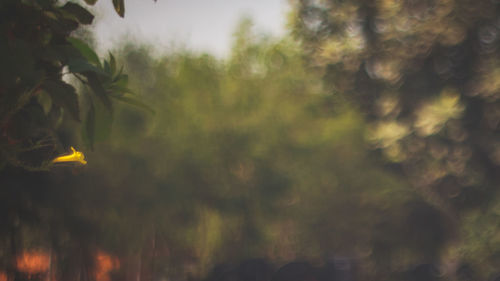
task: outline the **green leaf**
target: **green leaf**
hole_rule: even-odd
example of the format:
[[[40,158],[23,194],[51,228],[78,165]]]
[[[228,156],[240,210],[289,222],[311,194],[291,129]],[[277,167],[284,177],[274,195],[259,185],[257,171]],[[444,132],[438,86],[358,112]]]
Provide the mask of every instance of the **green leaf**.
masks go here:
[[[111,132],[112,124],[113,120],[113,116],[112,112],[105,107],[99,100],[94,101],[95,111],[95,120],[94,141],[97,142],[106,140],[109,136]]]
[[[107,95],[106,91],[101,82],[98,78],[97,74],[94,72],[85,72],[87,73],[82,73],[87,77],[87,81],[89,85],[93,91],[96,96],[98,97],[108,110],[112,110],[111,102],[108,95]]]
[[[97,55],[86,43],[81,40],[71,37],[73,38],[67,38],[67,41],[73,46],[77,49],[78,49],[81,54],[90,62],[98,66],[100,66],[100,61]]]
[[[113,98],[122,102],[141,108],[149,112],[154,115],[155,114],[155,110],[148,105],[141,101],[132,97],[123,95],[121,96],[113,96]]]
[[[61,9],[75,16],[78,21],[83,24],[91,24],[94,18],[94,17],[89,11],[77,4],[71,2],[67,2]]]
[[[131,90],[125,86],[113,85],[108,89],[111,91],[111,95],[114,99],[117,96],[122,96],[126,94],[130,94],[136,96],[136,93]]]
[[[114,74],[116,70],[116,61],[114,57],[111,53],[109,53],[110,59],[109,65],[110,65],[111,74]]]
[[[104,61],[104,65],[103,70],[107,73],[111,75],[112,75],[109,63],[106,61]]]
[[[98,0],[83,0],[89,5],[94,5],[97,1]]]
[[[95,100],[95,101],[91,103],[87,116],[82,127],[82,138],[85,143],[92,151],[96,142],[107,140],[111,132],[112,124],[113,120],[113,116],[112,112],[105,107],[99,100]]]
[[[68,62],[68,67],[70,72],[77,73],[93,72],[107,76],[109,75],[108,73],[97,67],[91,64],[87,61],[84,59],[76,58],[78,59],[73,59]]]
[[[65,38],[73,31],[77,29],[80,25],[79,21],[78,21],[77,17],[67,12],[61,10],[58,14],[57,19],[53,19],[49,17],[46,18],[46,22],[47,26],[51,31],[52,33],[56,34]]]
[[[113,4],[116,12],[121,16],[119,17],[124,17],[125,9],[124,4],[124,0],[113,0]]]
[[[52,101],[50,95],[45,91],[41,91],[37,94],[37,98],[39,103],[42,107],[46,115],[47,114],[51,111],[52,104]]]
[[[91,105],[88,111],[82,127],[82,132],[81,132],[84,143],[92,150],[93,150],[94,142],[95,138],[94,133],[95,135],[95,110],[93,105],[91,102]]]
[[[128,84],[128,75],[124,74],[120,74],[122,75],[116,76],[113,80],[113,84],[116,85],[120,87],[126,87]]]
[[[70,85],[62,81],[57,80],[57,81],[48,80],[42,85],[42,89],[47,92],[50,96],[52,103],[60,107],[69,112],[72,118],[80,122],[79,111],[79,106],[78,97],[74,88]]]
[[[53,20],[56,20],[57,22],[58,18],[57,15],[54,13],[50,11],[45,11],[44,10],[43,15]]]

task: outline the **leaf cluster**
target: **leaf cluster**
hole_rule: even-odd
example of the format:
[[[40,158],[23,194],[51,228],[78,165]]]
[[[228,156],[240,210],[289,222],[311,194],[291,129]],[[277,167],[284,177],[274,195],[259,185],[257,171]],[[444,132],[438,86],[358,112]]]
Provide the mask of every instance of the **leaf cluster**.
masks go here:
[[[109,59],[102,62],[94,51],[83,41],[73,36],[75,30],[82,25],[90,25],[95,17],[85,8],[73,2],[68,2],[62,5],[53,1],[16,1],[8,0],[0,3],[0,34],[1,38],[0,49],[0,58],[2,62],[0,69],[0,160],[0,166],[9,165],[20,166],[30,169],[46,169],[50,164],[50,160],[75,142],[61,137],[61,128],[73,135],[83,114],[85,120],[83,137],[91,149],[95,138],[96,122],[101,122],[96,115],[97,102],[101,104],[107,116],[111,116],[113,99],[135,104],[147,108],[144,104],[134,98],[127,86],[128,77],[117,66],[114,57],[110,54]],[[82,106],[83,97],[78,95],[74,85],[70,82],[70,76],[75,77],[92,91],[86,92],[87,108]],[[115,1],[117,9],[123,14],[123,1]]]

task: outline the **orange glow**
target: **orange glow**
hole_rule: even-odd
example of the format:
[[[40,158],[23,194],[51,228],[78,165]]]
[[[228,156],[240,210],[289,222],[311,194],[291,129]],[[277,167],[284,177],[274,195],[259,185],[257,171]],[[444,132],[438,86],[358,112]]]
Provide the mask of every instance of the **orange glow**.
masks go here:
[[[96,281],[110,281],[110,279],[109,272],[120,268],[120,264],[118,259],[115,257],[113,257],[106,253],[99,251],[97,254],[97,256]]]
[[[17,268],[20,272],[28,273],[29,275],[43,273],[48,271],[50,266],[50,257],[48,253],[40,251],[29,251],[21,254],[16,260]],[[95,273],[96,281],[110,281],[109,273],[120,268],[120,264],[119,259],[101,251],[98,251],[96,257],[96,271]],[[0,281],[8,281],[6,273],[0,270]]]
[[[5,272],[0,272],[0,281],[7,281],[7,276]]]
[[[50,258],[48,254],[43,252],[35,251],[30,252],[25,252],[17,258],[17,268],[19,271],[31,274],[34,274],[48,271],[50,264]]]

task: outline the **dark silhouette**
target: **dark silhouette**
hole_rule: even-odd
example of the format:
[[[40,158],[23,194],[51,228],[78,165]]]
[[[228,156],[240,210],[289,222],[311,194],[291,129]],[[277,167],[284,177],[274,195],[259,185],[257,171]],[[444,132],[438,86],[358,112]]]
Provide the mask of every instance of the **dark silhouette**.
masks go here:
[[[205,280],[206,281],[239,281],[239,278],[237,270],[233,265],[228,264],[224,263],[225,264],[220,264],[215,266],[211,272]]]
[[[312,265],[307,262],[302,262],[296,261],[298,262],[292,262],[285,265],[280,268],[273,276],[272,281],[319,281],[317,277],[316,270]]]
[[[238,274],[241,281],[270,281],[272,276],[273,270],[271,266],[268,262],[263,259],[249,259],[241,262],[238,268]]]
[[[435,281],[440,280],[441,275],[438,268],[435,265],[431,264],[420,264],[415,267],[408,272],[408,280],[411,281]]]

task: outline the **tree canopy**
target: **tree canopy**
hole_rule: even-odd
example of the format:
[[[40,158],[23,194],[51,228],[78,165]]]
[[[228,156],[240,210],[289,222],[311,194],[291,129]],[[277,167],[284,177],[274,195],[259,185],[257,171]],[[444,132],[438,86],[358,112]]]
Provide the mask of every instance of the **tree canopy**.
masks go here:
[[[345,96],[360,109],[368,123],[367,138],[372,145],[386,160],[386,166],[407,176],[415,190],[447,216],[453,234],[448,252],[443,254],[443,262],[450,264],[456,258],[471,262],[487,275],[494,271],[499,249],[493,245],[498,227],[496,222],[498,199],[497,188],[499,183],[498,140],[498,76],[498,2],[492,1],[305,1],[296,2],[293,19],[294,32],[303,45],[312,67],[321,69],[329,89]],[[479,229],[481,233],[471,234]]]

